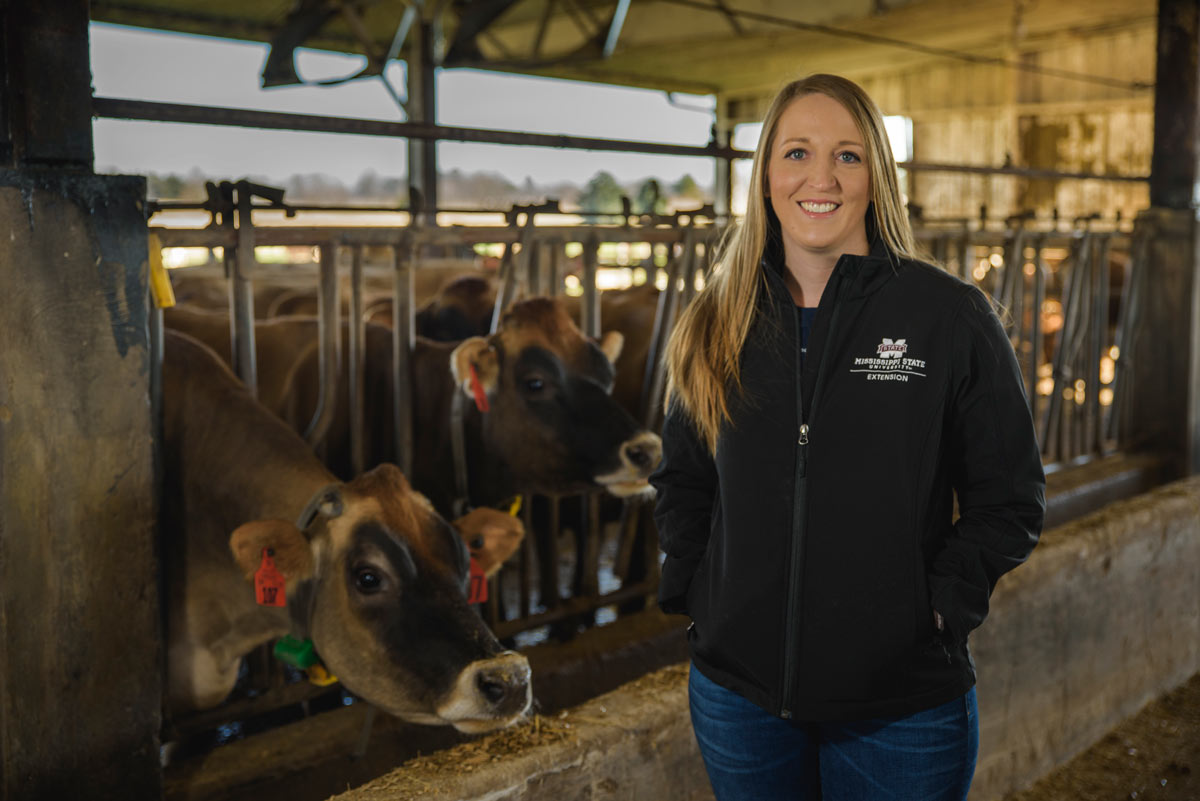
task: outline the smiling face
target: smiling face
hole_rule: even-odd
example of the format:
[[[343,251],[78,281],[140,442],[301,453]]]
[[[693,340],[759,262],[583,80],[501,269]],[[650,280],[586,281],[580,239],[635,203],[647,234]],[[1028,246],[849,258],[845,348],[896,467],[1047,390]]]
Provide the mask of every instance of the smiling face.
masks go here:
[[[870,178],[863,138],[849,111],[837,101],[824,94],[812,93],[793,100],[780,116],[767,158],[767,192],[772,208],[779,220],[788,265],[794,267],[813,259],[835,259],[843,253],[867,255],[866,214],[871,198]]]

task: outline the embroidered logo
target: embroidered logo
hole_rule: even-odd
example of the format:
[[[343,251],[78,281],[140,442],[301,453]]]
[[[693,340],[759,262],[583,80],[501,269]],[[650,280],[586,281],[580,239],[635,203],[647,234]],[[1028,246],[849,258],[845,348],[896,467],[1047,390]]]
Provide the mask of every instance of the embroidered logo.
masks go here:
[[[877,348],[877,352],[880,358],[895,359],[901,358],[907,350],[906,340],[904,338],[893,340],[885,337]]]
[[[926,365],[924,360],[908,357],[908,345],[905,338],[890,338],[884,337],[876,349],[875,355],[855,358],[850,373],[864,373],[868,381],[894,381],[907,382],[912,377],[927,377],[924,372]]]

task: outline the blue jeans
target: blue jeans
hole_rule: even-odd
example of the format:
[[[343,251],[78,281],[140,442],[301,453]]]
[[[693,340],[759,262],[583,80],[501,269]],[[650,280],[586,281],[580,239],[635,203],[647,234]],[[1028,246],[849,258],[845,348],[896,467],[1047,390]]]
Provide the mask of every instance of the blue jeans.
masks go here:
[[[978,754],[978,724],[975,689],[948,703],[907,717],[828,723],[804,723],[780,719],[733,692],[714,683],[692,665],[689,681],[689,698],[693,728],[717,801],[962,801],[967,795]]]

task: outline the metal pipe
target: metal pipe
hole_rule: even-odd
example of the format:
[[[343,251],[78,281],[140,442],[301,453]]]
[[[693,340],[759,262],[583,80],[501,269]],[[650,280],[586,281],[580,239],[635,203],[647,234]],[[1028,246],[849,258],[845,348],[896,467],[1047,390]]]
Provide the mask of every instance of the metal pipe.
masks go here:
[[[648,356],[640,406],[642,421],[646,427],[652,429],[661,412],[659,408],[665,389],[665,352],[678,306],[680,276],[689,274],[695,255],[694,229],[689,227],[685,233],[682,251],[669,265],[667,287],[660,295],[654,325],[650,350]]]
[[[411,139],[455,141],[602,151],[628,152],[664,155],[734,158],[752,158],[754,153],[726,147],[697,146],[525,132],[469,128],[422,123],[346,118],[221,107],[144,101],[125,98],[94,97],[92,109],[93,117],[167,122],[394,137]]]
[[[413,469],[413,400],[411,362],[415,340],[414,295],[414,269],[419,251],[419,243],[417,237],[412,237],[405,248],[396,247],[390,252],[394,267],[392,350],[393,421],[397,464],[405,475],[411,477]]]
[[[593,235],[583,242],[582,260],[583,266],[583,301],[581,311],[581,327],[585,335],[595,338],[599,338],[601,334],[601,312],[599,294],[596,284],[598,268],[598,239]]]
[[[512,131],[445,126],[426,123],[360,119],[135,100],[127,98],[93,97],[93,117],[347,134],[574,149],[730,159],[752,159],[753,152],[712,144],[696,146]],[[1147,183],[1150,176],[1112,175],[1015,167],[908,161],[896,163],[898,168],[914,171],[950,172],[1058,180],[1063,179]]]
[[[319,389],[317,409],[305,432],[304,438],[315,448],[322,445],[332,422],[336,408],[338,381],[339,376],[338,363],[339,306],[337,272],[338,247],[332,243],[320,244],[320,282],[318,296],[318,351]]]
[[[604,607],[647,595],[656,591],[656,586],[649,581],[643,581],[597,597],[578,597],[561,600],[558,606],[545,612],[534,614],[524,614],[518,619],[501,622],[494,627],[494,634],[501,639],[507,638],[516,634]]]
[[[363,246],[358,246],[352,250],[351,277],[351,293],[349,314],[348,371],[351,464],[354,475],[359,475],[366,469],[364,444],[365,436],[364,411],[365,375],[365,325],[363,305]]]
[[[257,398],[257,374],[254,317],[254,302],[252,280],[256,264],[255,255],[255,233],[251,217],[251,194],[242,181],[235,185],[237,212],[237,246],[234,253],[233,270],[230,277],[232,354],[235,370],[252,396]]]

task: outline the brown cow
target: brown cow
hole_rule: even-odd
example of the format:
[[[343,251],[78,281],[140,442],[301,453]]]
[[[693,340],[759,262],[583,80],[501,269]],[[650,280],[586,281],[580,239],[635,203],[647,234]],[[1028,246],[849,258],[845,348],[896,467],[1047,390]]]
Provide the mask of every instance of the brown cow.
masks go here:
[[[173,712],[217,705],[233,688],[241,656],[260,644],[286,634],[311,640],[327,668],[364,699],[403,719],[428,724],[449,724],[464,732],[485,732],[511,723],[525,712],[530,702],[529,666],[524,656],[504,650],[467,604],[468,556],[461,539],[393,465],[382,465],[346,484],[338,484],[297,435],[253,400],[212,351],[181,333],[166,332],[163,378],[164,457],[168,630],[168,706]],[[286,592],[285,607],[258,605],[249,579],[272,552]]]
[[[418,338],[413,356],[414,440],[413,483],[447,514],[457,497],[451,430],[451,408],[456,392],[462,395],[470,506],[493,506],[517,493],[564,494],[602,487],[621,497],[648,491],[647,477],[660,460],[661,442],[656,434],[644,430],[608,396],[614,379],[612,362],[619,354],[622,337],[611,331],[598,344],[587,339],[569,318],[559,300],[535,298],[517,302],[505,314],[497,334],[456,343],[436,343]],[[366,345],[367,464],[395,460],[392,414],[391,332],[379,326],[368,326]],[[290,404],[283,415],[295,427],[306,425],[317,403],[317,361],[314,347],[300,361],[285,394]],[[349,473],[349,425],[344,391],[329,436],[327,461],[338,475]],[[471,366],[489,406],[485,413],[475,405]]]
[[[277,412],[283,407],[282,392],[294,365],[318,336],[318,324],[315,317],[295,316],[256,321],[255,326],[255,343],[259,401],[270,410]],[[206,310],[175,307],[164,310],[164,327],[190,335],[211,348],[228,364],[232,364],[230,323],[227,311]]]
[[[518,550],[525,536],[525,527],[520,519],[504,511],[483,507],[471,511],[454,522],[471,554],[487,577],[494,575],[508,558]]]

